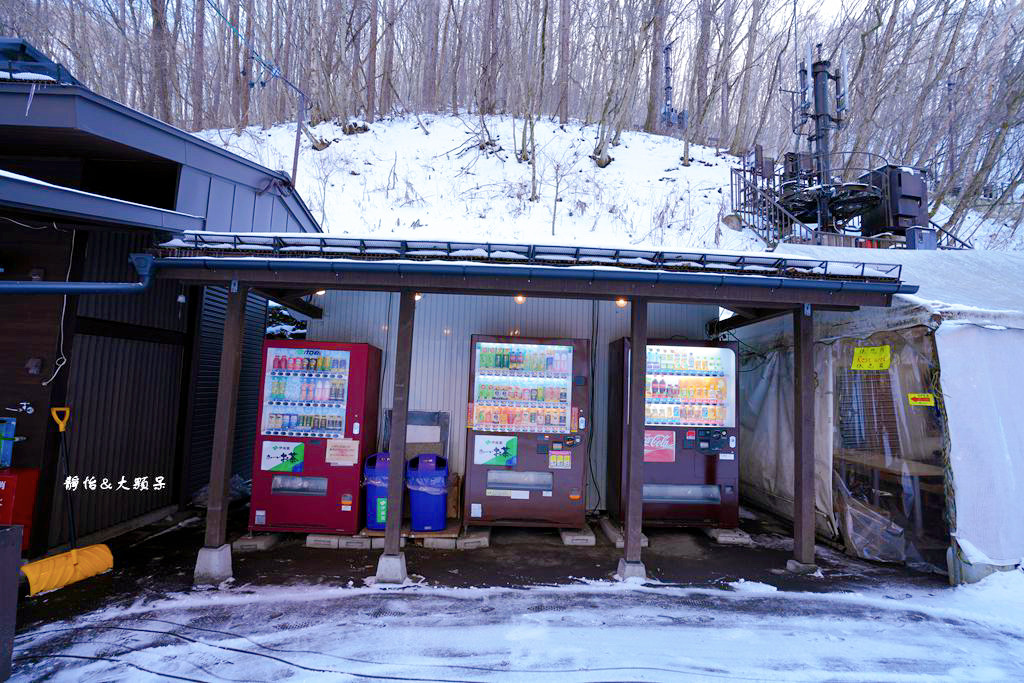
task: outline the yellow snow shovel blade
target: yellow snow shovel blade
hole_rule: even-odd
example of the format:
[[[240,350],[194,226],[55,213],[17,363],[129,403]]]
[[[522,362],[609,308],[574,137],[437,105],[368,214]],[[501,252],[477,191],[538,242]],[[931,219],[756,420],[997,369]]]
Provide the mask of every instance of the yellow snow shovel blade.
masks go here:
[[[110,570],[113,566],[113,559],[109,548],[103,544],[97,544],[75,549],[23,565],[21,569],[29,581],[30,595],[55,589]]]
[[[65,488],[71,550],[24,565],[20,568],[29,581],[30,595],[52,590],[107,571],[113,568],[112,554],[106,545],[100,544],[77,548],[76,528],[70,491]],[[70,474],[66,449],[65,433],[70,417],[70,407],[51,407],[51,415],[58,427],[60,434],[59,460],[63,464],[65,474]]]

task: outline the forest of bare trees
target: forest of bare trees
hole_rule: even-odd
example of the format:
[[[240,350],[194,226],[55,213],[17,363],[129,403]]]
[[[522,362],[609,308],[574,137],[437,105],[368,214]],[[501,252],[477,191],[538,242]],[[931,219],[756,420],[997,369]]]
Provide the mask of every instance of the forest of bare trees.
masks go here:
[[[70,68],[77,78],[99,92],[183,128],[266,126],[295,119],[297,99],[280,75],[309,94],[310,121],[390,116],[403,113],[504,113],[523,119],[521,150],[528,150],[536,116],[598,124],[593,158],[605,165],[622,130],[636,128],[682,136],[682,130],[662,131],[665,45],[671,43],[673,106],[688,113],[687,139],[744,153],[757,141],[774,155],[794,148],[788,90],[795,88],[796,61],[820,42],[822,56],[848,62],[850,113],[835,142],[852,165],[872,165],[876,158],[927,168],[938,181],[934,198],[954,206],[954,221],[984,193],[1009,200],[1024,187],[1024,4],[1019,0],[875,0],[815,2],[784,0],[147,0],[0,0],[0,34],[22,36]]]

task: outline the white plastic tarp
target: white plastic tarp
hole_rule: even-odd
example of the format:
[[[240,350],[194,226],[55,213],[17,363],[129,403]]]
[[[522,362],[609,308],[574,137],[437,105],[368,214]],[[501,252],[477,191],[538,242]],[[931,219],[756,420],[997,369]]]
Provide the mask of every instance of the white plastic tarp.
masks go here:
[[[1020,397],[1024,382],[1024,362],[1020,359],[1024,346],[1024,330],[993,328],[969,324],[943,323],[935,333],[949,436],[949,458],[952,471],[956,510],[954,536],[973,564],[1014,565],[1024,560],[1024,411]]]
[[[769,351],[764,359],[754,356],[745,361],[740,373],[740,468],[742,495],[787,518],[792,518],[794,491],[794,375],[792,347]],[[815,389],[814,400],[815,422],[815,518],[818,531],[834,537],[837,533],[832,502],[832,449],[834,373],[831,368],[831,355],[819,349],[815,356]]]

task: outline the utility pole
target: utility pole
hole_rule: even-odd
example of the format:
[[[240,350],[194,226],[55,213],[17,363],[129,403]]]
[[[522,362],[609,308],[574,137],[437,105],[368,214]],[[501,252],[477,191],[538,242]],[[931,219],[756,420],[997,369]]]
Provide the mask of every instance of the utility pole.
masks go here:
[[[293,158],[292,186],[296,187],[297,174],[301,135],[303,123],[303,117],[305,110],[305,94],[299,89],[298,95],[296,130]]]

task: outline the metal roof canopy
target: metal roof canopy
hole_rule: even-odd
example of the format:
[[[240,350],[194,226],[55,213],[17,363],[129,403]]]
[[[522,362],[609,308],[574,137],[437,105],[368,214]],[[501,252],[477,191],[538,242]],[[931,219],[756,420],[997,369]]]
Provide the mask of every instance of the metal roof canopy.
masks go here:
[[[595,298],[644,297],[653,301],[711,304],[732,303],[764,308],[793,308],[803,304],[839,309],[863,306],[888,306],[894,293],[914,293],[918,287],[900,282],[900,270],[889,264],[845,263],[757,254],[698,252],[661,252],[573,247],[354,239],[304,235],[300,236],[218,233],[185,233],[160,247],[155,265],[158,276],[207,284],[242,282],[254,287],[284,289],[413,290],[421,292],[497,295],[519,293],[550,298]]]
[[[30,220],[73,222],[78,226],[92,226],[108,228],[139,228],[178,233],[188,230],[202,230],[205,223],[205,218],[107,197],[51,184],[0,170],[0,206],[24,214]]]
[[[293,187],[289,175],[283,171],[271,170],[180,129],[97,94],[78,84],[1,81],[0,86],[0,137],[4,144],[4,154],[18,156],[66,156],[68,150],[83,150],[98,158],[131,161],[159,160],[175,163],[262,193],[271,192],[279,197],[302,230],[309,233],[320,233],[321,227]]]

